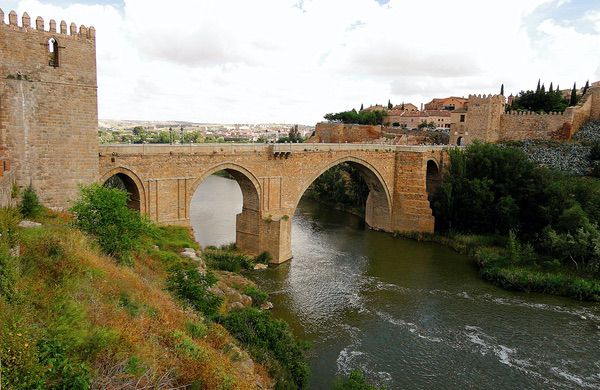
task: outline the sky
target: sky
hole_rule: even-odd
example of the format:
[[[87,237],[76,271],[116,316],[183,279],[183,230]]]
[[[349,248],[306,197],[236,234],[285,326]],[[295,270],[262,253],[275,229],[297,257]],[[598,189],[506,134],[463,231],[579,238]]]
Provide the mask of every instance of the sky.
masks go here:
[[[122,0],[0,0],[0,7],[7,13],[13,8],[19,15],[27,11],[33,20],[38,16],[96,27],[97,49],[99,118],[106,119],[173,120],[215,123],[294,123],[311,125],[322,120],[323,114],[377,104],[410,102],[418,106],[436,97],[497,93],[503,83],[507,94],[535,88],[539,78],[549,87],[550,82],[565,88],[600,79],[600,0],[511,0],[497,1],[463,0],[445,1],[433,0]]]

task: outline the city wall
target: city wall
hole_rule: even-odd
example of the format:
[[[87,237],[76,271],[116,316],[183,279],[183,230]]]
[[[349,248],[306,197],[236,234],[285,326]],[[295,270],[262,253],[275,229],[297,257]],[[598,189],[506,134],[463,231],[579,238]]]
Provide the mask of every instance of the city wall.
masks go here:
[[[382,126],[378,125],[362,125],[352,124],[332,123],[322,122],[316,124],[315,135],[306,142],[323,143],[363,143],[374,140],[380,139],[383,135]]]
[[[450,131],[450,144],[457,145],[465,145],[476,139],[488,142],[492,142],[531,139],[550,140],[561,140],[570,139],[581,127],[584,123],[591,119],[600,119],[600,87],[591,87],[577,106],[569,107],[562,113],[555,113],[541,114],[530,112],[504,112],[505,104],[505,96],[497,95],[469,95],[469,107],[465,123],[452,123]]]

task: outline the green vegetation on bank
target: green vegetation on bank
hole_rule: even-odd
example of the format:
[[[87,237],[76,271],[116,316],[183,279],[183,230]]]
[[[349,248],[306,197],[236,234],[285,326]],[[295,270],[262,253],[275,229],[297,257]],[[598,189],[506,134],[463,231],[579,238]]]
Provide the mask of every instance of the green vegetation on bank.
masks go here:
[[[537,166],[528,160],[526,155],[515,149],[488,144],[475,143],[462,150],[450,150],[451,163],[442,185],[434,198],[433,207],[437,229],[455,243],[453,247],[463,245],[467,248],[456,248],[475,257],[483,277],[505,288],[526,291],[537,291],[588,300],[600,300],[600,197],[596,196],[600,190],[600,180],[584,177],[570,177]],[[474,239],[465,241],[464,235],[473,235]],[[505,241],[500,246],[499,236]]]
[[[337,378],[334,382],[332,386],[332,390],[376,390],[380,389],[380,388],[370,384],[367,380],[364,374],[360,371],[352,371],[347,378]]]
[[[82,188],[82,195],[73,208],[73,215],[42,210],[36,219],[42,227],[18,228],[21,217],[18,209],[0,209],[0,387],[13,389],[128,388],[160,388],[249,389],[258,387],[303,388],[307,382],[308,371],[302,342],[297,341],[282,322],[271,318],[270,313],[248,308],[237,311],[225,306],[225,299],[213,290],[217,285],[225,289],[227,276],[219,271],[204,270],[199,260],[180,255],[184,248],[198,248],[188,229],[180,227],[158,227],[127,209],[127,197],[119,190],[94,185]],[[265,294],[239,275],[244,284],[227,288],[247,292],[259,300],[265,300]],[[249,366],[245,363],[249,356],[242,348],[247,349],[256,361]],[[254,326],[269,330],[269,335],[259,332]],[[248,319],[253,325],[247,329],[242,324]],[[223,253],[234,256],[235,252],[230,249]]]

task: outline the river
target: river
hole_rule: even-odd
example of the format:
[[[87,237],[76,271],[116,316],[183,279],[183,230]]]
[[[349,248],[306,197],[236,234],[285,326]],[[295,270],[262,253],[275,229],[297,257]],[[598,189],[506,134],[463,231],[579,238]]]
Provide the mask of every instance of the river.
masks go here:
[[[474,266],[468,258],[439,245],[395,238],[388,234],[369,230],[361,219],[309,200],[302,200],[293,218],[292,245],[294,258],[285,264],[248,274],[261,288],[269,293],[274,306],[273,315],[288,321],[296,335],[310,342],[311,389],[327,389],[335,376],[361,368],[372,381],[389,389],[473,389],[585,388],[600,389],[600,305],[580,302],[564,298],[504,291],[480,279]],[[238,185],[232,180],[211,176],[199,187],[192,202],[192,222],[197,240],[202,246],[226,244],[235,241],[235,214],[241,211],[242,198]]]

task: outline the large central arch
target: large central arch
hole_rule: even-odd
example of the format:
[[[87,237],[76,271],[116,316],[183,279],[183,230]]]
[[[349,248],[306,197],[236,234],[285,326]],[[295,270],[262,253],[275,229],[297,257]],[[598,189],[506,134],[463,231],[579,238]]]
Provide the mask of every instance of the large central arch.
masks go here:
[[[210,176],[220,171],[225,171],[233,177],[238,184],[241,190],[243,199],[242,212],[236,216],[236,246],[245,252],[252,255],[258,255],[260,252],[260,222],[261,218],[260,199],[260,185],[255,175],[245,168],[239,165],[231,163],[222,163],[213,166],[208,169],[195,181],[191,185],[187,201],[187,205],[191,205],[193,196],[200,184]]]
[[[317,174],[309,177],[303,184],[299,195],[294,204],[294,210],[296,209],[303,195],[315,180],[328,170],[342,163],[346,163],[357,169],[365,181],[369,189],[369,194],[367,198],[365,209],[365,221],[372,229],[379,230],[390,230],[392,214],[392,202],[391,191],[380,173],[373,165],[362,159],[351,156],[346,156],[330,163],[320,169]]]

